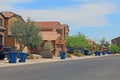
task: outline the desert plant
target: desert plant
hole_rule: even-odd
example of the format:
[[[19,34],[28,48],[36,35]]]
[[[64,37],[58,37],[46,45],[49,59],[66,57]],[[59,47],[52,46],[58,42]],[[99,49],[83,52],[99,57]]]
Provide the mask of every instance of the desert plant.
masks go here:
[[[44,58],[53,58],[53,54],[52,56],[51,52],[53,50],[53,46],[51,41],[47,41],[44,46],[44,50],[39,54]]]
[[[41,53],[41,57],[44,58],[53,58],[53,55],[47,51],[42,51]]]
[[[34,59],[34,58],[33,54],[27,54],[27,59]]]
[[[76,51],[72,54],[79,57],[83,56],[83,53],[80,52],[76,50]]]
[[[73,56],[69,53],[67,53],[66,56],[67,58],[71,58]]]
[[[44,51],[46,51],[50,53],[53,49],[53,45],[51,41],[47,41],[44,46]]]

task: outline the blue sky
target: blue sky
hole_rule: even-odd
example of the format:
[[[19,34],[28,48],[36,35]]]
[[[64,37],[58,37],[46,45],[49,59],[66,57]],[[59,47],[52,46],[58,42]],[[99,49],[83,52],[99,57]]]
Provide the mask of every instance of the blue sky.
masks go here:
[[[104,38],[109,41],[112,39],[117,37],[120,36],[120,29],[119,31],[120,23],[120,0],[1,0],[0,3],[0,11],[12,11],[16,13],[21,15],[25,20],[29,17],[34,20],[37,21],[59,21],[64,24],[68,24],[70,28],[70,35],[73,35],[78,33],[79,32],[80,32],[86,35],[87,37],[96,41],[99,41],[99,39]]]

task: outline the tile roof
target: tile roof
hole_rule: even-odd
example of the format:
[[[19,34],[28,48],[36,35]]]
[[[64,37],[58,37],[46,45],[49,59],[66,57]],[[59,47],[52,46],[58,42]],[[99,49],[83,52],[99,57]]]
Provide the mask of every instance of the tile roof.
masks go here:
[[[62,24],[56,27],[58,30],[64,29],[62,28],[65,28],[65,31],[68,32],[69,32],[69,26],[66,24]]]
[[[3,16],[3,17],[8,19],[15,16],[15,17],[20,18],[25,22],[23,18],[21,18],[23,17],[15,13],[7,11],[2,11],[4,12],[0,12],[0,15]]]
[[[42,30],[39,34],[41,35],[43,40],[56,40],[59,36],[60,38],[60,34],[59,34],[56,32],[50,31],[52,32],[43,31],[42,33]]]
[[[61,24],[65,26],[65,30],[68,32],[70,31],[69,28],[70,27],[66,24]]]
[[[11,12],[0,12],[0,14],[2,14],[5,18],[9,18],[15,15],[15,13]]]
[[[120,39],[120,35],[119,37],[117,37],[111,40],[115,40]]]
[[[42,29],[52,29],[56,27],[58,25],[60,25],[60,22],[56,21],[50,21],[46,22],[35,22],[36,25]]]

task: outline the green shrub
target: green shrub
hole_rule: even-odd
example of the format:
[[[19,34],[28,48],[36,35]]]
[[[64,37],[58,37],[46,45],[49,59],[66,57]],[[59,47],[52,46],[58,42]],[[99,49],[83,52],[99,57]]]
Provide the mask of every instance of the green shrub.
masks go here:
[[[120,49],[116,44],[112,44],[109,48],[109,50],[113,52],[114,53],[116,53],[120,51]]]

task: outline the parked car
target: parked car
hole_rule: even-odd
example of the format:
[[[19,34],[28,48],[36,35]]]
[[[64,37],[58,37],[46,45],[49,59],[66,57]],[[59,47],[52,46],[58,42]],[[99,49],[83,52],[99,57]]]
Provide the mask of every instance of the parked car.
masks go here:
[[[6,55],[8,59],[9,52],[11,51],[11,47],[7,47],[7,46],[0,45],[0,60],[3,60],[5,57]]]
[[[3,60],[5,58],[5,54],[3,52],[3,45],[0,45],[0,60]]]

